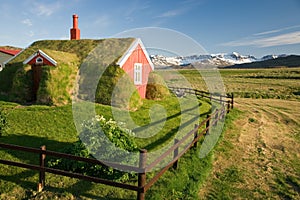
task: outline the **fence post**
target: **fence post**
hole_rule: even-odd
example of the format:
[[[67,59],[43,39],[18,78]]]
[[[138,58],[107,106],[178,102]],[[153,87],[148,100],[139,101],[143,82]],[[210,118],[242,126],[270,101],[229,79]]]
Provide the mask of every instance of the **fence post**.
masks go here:
[[[179,147],[178,147],[174,149],[174,154],[173,158],[177,157],[179,152]],[[173,165],[173,169],[177,169],[178,167],[178,160],[176,160]],[[180,140],[176,139],[174,141],[174,145],[176,145],[179,141]]]
[[[45,183],[45,169],[44,171],[45,163],[45,159],[46,155],[41,152],[39,158],[39,163],[40,167],[39,174],[39,182],[37,187],[37,191],[40,192],[43,190]],[[44,145],[40,147],[40,150],[46,150],[46,146]]]
[[[196,131],[194,133],[194,141],[195,139],[194,148],[198,147],[197,146],[197,142],[196,139],[198,136],[198,126],[199,125],[195,124],[194,129],[196,129]]]
[[[234,94],[232,92],[231,99],[231,109],[235,108],[234,107]]]
[[[140,151],[139,166],[140,170],[141,170],[138,175],[138,184],[139,190],[137,194],[137,200],[144,200],[145,198],[145,189],[144,187],[146,183],[146,173],[145,169],[147,156],[147,150],[145,149],[141,149]]]
[[[207,114],[206,120],[207,118],[206,125],[206,130],[207,128],[206,133],[207,134],[209,134],[210,118],[212,116],[208,115]]]
[[[220,106],[222,103],[222,95],[220,93]]]
[[[225,116],[226,108],[224,107],[223,106],[222,113],[222,120]]]
[[[229,99],[227,102],[227,113],[229,113],[231,108],[231,101]]]
[[[214,121],[213,126],[216,126],[218,122],[219,118],[219,109],[216,109],[215,113],[215,117]]]

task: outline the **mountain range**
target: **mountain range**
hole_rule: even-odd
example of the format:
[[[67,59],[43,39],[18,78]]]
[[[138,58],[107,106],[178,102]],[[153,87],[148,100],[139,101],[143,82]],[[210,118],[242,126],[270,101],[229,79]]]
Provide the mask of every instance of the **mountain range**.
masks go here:
[[[257,65],[259,63],[265,63],[267,60],[267,63],[274,61],[276,66],[276,60],[282,60],[280,61],[290,60],[291,55],[282,54],[280,55],[266,55],[261,58],[257,58],[251,55],[242,55],[236,52],[230,53],[222,53],[216,54],[200,55],[184,56],[180,56],[168,57],[160,55],[151,55],[150,57],[152,61],[157,68],[166,68],[170,67],[181,68],[189,67],[195,65],[202,67],[214,67],[223,68],[223,67],[227,68],[232,67],[239,68],[239,66],[244,66],[241,68],[245,68],[245,64],[251,68],[251,64]],[[293,61],[297,61],[292,66],[300,66],[300,56],[293,56]],[[284,66],[284,62],[279,64]]]

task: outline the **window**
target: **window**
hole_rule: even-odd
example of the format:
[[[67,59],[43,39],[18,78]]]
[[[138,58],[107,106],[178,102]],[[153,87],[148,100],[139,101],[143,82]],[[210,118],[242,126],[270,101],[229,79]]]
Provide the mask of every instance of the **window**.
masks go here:
[[[134,84],[142,84],[142,63],[135,63],[134,66]]]
[[[36,64],[42,64],[43,62],[43,58],[41,57],[37,57],[36,60]]]

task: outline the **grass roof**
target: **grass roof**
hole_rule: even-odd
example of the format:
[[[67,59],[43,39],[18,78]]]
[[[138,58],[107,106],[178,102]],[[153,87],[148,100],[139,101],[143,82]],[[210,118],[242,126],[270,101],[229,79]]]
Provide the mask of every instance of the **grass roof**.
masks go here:
[[[89,39],[75,40],[46,40],[36,41],[8,63],[5,68],[0,74],[0,99],[9,99],[9,100],[23,103],[32,100],[32,72],[30,66],[23,64],[23,61],[40,49],[52,58],[57,61],[58,65],[55,67],[43,66],[43,73],[38,94],[37,103],[58,104],[71,101],[72,85],[74,83],[78,69],[82,66],[89,66],[85,68],[81,74],[80,78],[81,84],[85,85],[90,84],[88,80],[96,80],[93,78],[102,73],[109,65],[115,65],[119,58],[123,55],[133,42],[135,38],[111,38],[109,39],[93,40]],[[94,89],[96,90],[97,84]]]

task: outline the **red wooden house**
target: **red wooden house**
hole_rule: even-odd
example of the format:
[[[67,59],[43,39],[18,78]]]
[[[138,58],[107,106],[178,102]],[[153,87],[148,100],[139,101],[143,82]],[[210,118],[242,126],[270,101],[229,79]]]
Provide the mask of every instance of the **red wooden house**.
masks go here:
[[[132,79],[139,93],[142,98],[145,98],[146,94],[146,88],[148,80],[149,74],[153,69],[154,71],[154,66],[150,59],[150,58],[142,42],[139,38],[136,38],[127,50],[118,61],[116,64],[120,66]]]
[[[114,62],[116,58],[120,58],[116,64],[120,66],[132,79],[141,97],[141,98],[145,98],[146,94],[146,88],[148,80],[149,73],[154,70],[154,66],[150,59],[150,58],[141,40],[142,39],[137,38],[132,40],[132,38],[121,38],[117,39],[107,39],[98,45],[98,48],[105,50],[101,53],[104,55],[109,55],[112,60],[108,62]],[[80,31],[78,27],[78,15],[74,14],[73,17],[73,26],[70,30],[70,40],[80,40]],[[119,39],[119,42],[114,41]],[[117,56],[115,57],[111,55]],[[108,44],[110,45],[103,45]],[[109,48],[106,47],[109,46]],[[103,57],[109,57],[105,56]]]
[[[149,74],[153,69],[154,71],[154,66],[140,38],[109,38],[100,40],[97,49],[100,50],[97,54],[98,57],[105,59],[104,63],[111,64],[116,64],[126,72],[131,78],[139,93],[141,98],[145,98],[146,94],[146,90]],[[38,89],[40,80],[41,80],[42,68],[43,65],[56,66],[57,62],[52,58],[44,52],[42,50],[38,50],[23,62],[25,64],[31,65],[33,73],[33,83],[34,81],[33,91],[34,99],[36,99]]]
[[[39,50],[33,54],[22,63],[31,65],[32,70],[33,74],[33,100],[36,100],[37,98],[37,94],[40,82],[42,75],[42,66],[46,65],[51,66],[56,66],[57,64],[57,62],[56,61],[41,50]]]

